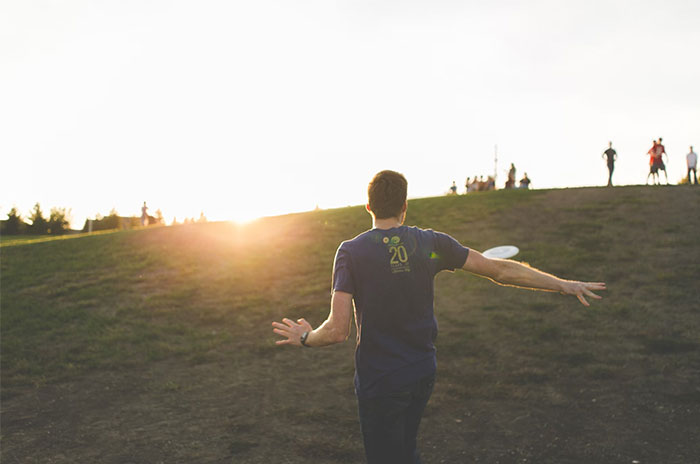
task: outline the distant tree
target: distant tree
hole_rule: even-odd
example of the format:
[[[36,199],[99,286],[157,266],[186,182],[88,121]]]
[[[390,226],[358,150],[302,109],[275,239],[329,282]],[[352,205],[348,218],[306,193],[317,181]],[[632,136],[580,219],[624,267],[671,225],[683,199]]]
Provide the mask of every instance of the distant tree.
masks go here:
[[[26,227],[26,225],[23,221],[16,207],[14,207],[9,211],[7,220],[3,222],[3,228],[2,233],[9,235],[16,235],[22,233]]]
[[[50,214],[48,222],[48,226],[47,230],[49,234],[56,235],[61,235],[67,232],[69,228],[70,222],[68,218],[68,214],[65,208],[52,208]]]
[[[41,210],[40,204],[36,203],[33,209],[30,214],[29,219],[31,223],[28,228],[28,232],[32,234],[39,235],[48,233],[48,224],[47,220],[43,217],[43,213]]]
[[[173,217],[173,219],[171,223],[171,225],[177,225],[179,224],[176,217]]]
[[[200,211],[200,216],[198,220],[196,221],[199,223],[206,223],[207,221],[207,219],[202,211],[201,213]]]
[[[95,231],[105,230],[118,229],[122,227],[122,218],[118,215],[117,210],[113,208],[108,216],[103,216],[98,213],[92,221],[92,230]],[[89,219],[85,221],[83,231],[89,231]]]
[[[115,208],[112,208],[109,215],[103,218],[101,222],[101,229],[104,230],[115,229],[119,229],[121,225],[121,220]]]

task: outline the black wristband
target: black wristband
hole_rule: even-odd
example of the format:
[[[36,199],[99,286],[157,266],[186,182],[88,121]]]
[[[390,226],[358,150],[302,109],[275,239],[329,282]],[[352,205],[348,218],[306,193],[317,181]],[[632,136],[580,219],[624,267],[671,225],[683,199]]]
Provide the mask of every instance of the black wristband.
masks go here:
[[[303,333],[300,338],[300,343],[305,347],[311,347],[305,343],[309,334],[309,331],[307,331]]]

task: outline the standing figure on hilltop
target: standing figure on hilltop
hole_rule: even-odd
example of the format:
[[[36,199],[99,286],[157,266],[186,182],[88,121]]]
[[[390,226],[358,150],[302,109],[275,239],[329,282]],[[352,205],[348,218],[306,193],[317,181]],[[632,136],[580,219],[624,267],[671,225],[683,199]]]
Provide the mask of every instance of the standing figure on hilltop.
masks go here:
[[[407,181],[401,173],[382,170],[369,183],[367,211],[371,216],[372,227],[354,238],[342,242],[336,252],[333,268],[330,308],[326,321],[315,329],[303,318],[284,318],[279,322],[272,322],[273,332],[281,337],[275,344],[306,349],[341,343],[347,340],[354,313],[357,333],[355,355],[355,386],[361,432],[368,464],[405,464],[421,462],[417,449],[417,435],[422,416],[433,390],[436,372],[436,351],[434,343],[439,331],[434,312],[434,284],[437,273],[459,269],[490,279],[499,284],[576,296],[582,305],[589,306],[586,298],[601,299],[594,291],[606,289],[605,283],[565,280],[512,260],[492,259],[464,246],[446,233],[404,225],[407,209]],[[281,363],[274,373],[282,379],[289,368],[313,370],[312,357],[305,356],[296,363]],[[315,390],[326,388],[311,382],[306,387],[306,395],[312,400]],[[300,409],[312,406],[307,400],[294,405]]]
[[[457,190],[456,181],[453,181],[452,186],[450,188],[450,194],[455,195],[457,194]]]
[[[489,176],[487,177],[486,186],[487,190],[495,190],[495,180],[493,176]]]
[[[149,224],[149,220],[147,212],[148,209],[145,200],[141,209],[141,225],[144,226],[148,226]]]
[[[649,156],[649,164],[650,170],[646,180],[646,184],[648,185],[649,178],[651,175],[653,185],[658,184],[658,166],[655,161],[656,159],[656,151],[657,141],[653,139],[653,146],[649,149],[647,153]]]
[[[616,151],[612,147],[612,143],[610,140],[609,147],[603,153],[602,157],[607,160],[607,165],[609,172],[609,177],[607,186],[611,187],[613,186],[612,181],[612,177],[614,169],[614,164],[617,158]]]
[[[691,177],[691,171],[694,179],[694,184],[698,186],[697,174],[696,170],[697,160],[697,154],[693,150],[693,146],[690,146],[690,150],[686,157],[688,173],[687,176],[689,184],[692,184]]]
[[[522,189],[529,189],[529,184],[530,186],[531,181],[526,172],[525,171],[524,176],[519,182],[519,188]]]
[[[507,189],[514,188],[515,184],[516,174],[516,169],[513,163],[512,162],[508,173],[508,179],[505,185],[506,190]]]
[[[665,147],[662,143],[662,139],[661,136],[658,140],[658,143],[656,143],[654,151],[655,151],[654,163],[656,164],[657,168],[657,177],[659,170],[663,170],[666,180],[667,185],[669,184],[667,175],[666,166],[663,161],[663,155],[666,155],[666,159],[668,163],[668,157],[665,151]]]

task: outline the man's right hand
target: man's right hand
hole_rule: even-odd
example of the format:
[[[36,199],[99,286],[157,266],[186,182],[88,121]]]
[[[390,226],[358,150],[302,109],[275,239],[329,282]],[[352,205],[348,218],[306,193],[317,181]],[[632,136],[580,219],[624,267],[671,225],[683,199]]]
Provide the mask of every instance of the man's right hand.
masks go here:
[[[305,332],[309,332],[313,330],[312,326],[303,318],[298,319],[297,323],[287,318],[283,318],[282,323],[276,322],[272,322],[273,332],[286,338],[285,339],[276,341],[277,346],[287,344],[298,346],[302,346],[301,341],[301,337]]]

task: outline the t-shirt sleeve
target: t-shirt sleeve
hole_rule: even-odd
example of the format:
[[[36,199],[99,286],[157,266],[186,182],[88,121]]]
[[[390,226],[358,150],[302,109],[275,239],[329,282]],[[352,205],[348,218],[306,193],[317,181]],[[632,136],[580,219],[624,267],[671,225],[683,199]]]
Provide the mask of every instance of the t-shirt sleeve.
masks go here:
[[[332,283],[332,287],[333,291],[340,291],[352,294],[355,294],[355,284],[352,273],[350,254],[346,243],[342,243],[338,249],[335,256]]]
[[[457,268],[461,268],[465,263],[469,253],[469,249],[460,244],[458,241],[449,235],[441,232],[434,232],[435,236],[435,252],[439,260],[439,265],[436,271],[447,270],[452,271]]]

